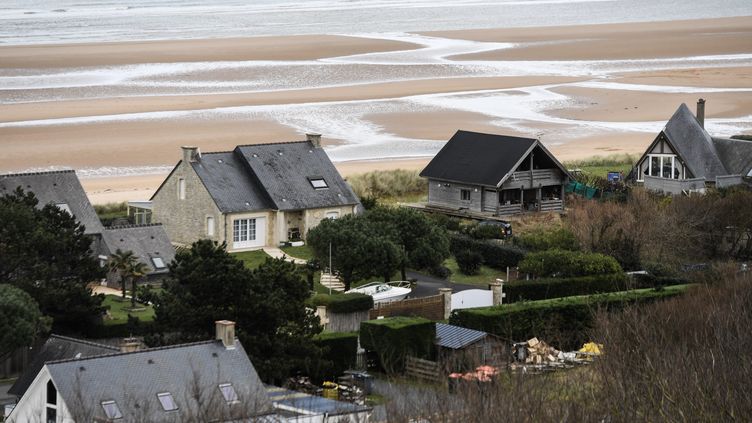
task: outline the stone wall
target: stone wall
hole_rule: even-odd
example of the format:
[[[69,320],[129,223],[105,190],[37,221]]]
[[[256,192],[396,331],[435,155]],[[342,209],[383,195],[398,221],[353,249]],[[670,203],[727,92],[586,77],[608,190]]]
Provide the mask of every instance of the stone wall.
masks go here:
[[[218,242],[224,241],[224,232],[222,228],[223,217],[210,195],[191,166],[182,160],[153,197],[152,222],[157,223],[162,223],[170,239],[174,243],[189,245],[197,240],[208,238]],[[207,217],[214,217],[215,234],[211,237],[207,236]],[[185,180],[185,199],[179,199],[178,185],[180,177]]]

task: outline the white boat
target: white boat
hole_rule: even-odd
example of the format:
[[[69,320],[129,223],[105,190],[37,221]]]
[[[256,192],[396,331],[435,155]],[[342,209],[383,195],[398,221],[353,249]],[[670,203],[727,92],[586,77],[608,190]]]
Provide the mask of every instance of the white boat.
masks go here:
[[[384,303],[403,300],[411,293],[410,282],[404,281],[399,281],[397,282],[391,282],[387,283],[383,282],[372,282],[347,291],[346,293],[360,293],[372,296],[375,304]]]

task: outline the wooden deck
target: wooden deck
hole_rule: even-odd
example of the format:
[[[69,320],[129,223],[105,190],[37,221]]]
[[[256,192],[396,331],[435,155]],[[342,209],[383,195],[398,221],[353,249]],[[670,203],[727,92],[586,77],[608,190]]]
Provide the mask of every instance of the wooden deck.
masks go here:
[[[550,203],[558,203],[558,207],[554,204],[548,204],[540,211],[523,211],[520,205],[512,205],[514,212],[507,214],[497,215],[493,212],[480,212],[463,209],[454,209],[435,206],[424,203],[400,203],[400,206],[407,207],[429,213],[440,213],[448,216],[482,221],[487,220],[504,222],[512,220],[516,217],[537,213],[554,212],[561,213],[565,212],[561,206],[561,200]]]

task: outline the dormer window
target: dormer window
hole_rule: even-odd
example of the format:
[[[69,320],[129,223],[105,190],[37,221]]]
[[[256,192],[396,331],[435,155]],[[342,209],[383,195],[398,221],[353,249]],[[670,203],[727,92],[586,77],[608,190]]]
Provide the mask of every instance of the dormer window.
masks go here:
[[[158,393],[157,395],[161,405],[164,411],[173,411],[178,409],[178,408],[170,392],[166,392],[164,393]]]
[[[120,419],[123,417],[121,412],[118,406],[115,401],[109,400],[111,401],[103,401],[101,404],[104,410],[105,414],[108,419]]]
[[[309,181],[313,188],[317,190],[322,189],[327,189],[329,188],[327,183],[324,178],[316,177],[314,178],[309,178]]]
[[[153,264],[155,269],[157,269],[157,270],[166,268],[164,261],[161,257],[152,257],[151,260]]]
[[[233,404],[239,402],[237,394],[232,384],[228,383],[219,384],[219,388],[225,400],[229,404]]]

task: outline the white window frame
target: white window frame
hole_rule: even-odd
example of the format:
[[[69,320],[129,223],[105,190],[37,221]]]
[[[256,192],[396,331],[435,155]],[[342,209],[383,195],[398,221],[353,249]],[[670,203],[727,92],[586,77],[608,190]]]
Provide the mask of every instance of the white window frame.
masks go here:
[[[460,188],[460,201],[468,201],[468,202],[472,200],[472,190],[470,189],[466,189],[462,188],[461,190]],[[463,197],[466,191],[468,199],[464,199]]]
[[[185,200],[186,198],[186,183],[185,178],[179,178],[178,181],[178,199],[181,200]]]
[[[325,218],[330,219],[338,219],[340,216],[340,212],[338,211],[327,211],[325,215]]]
[[[167,266],[163,259],[160,257],[151,257],[151,261],[156,271],[157,270],[165,269]],[[161,267],[160,265],[161,262]]]
[[[215,218],[212,216],[207,216],[206,219],[206,235],[209,237],[214,237],[215,235]]]
[[[235,404],[240,402],[236,391],[231,383],[223,383],[218,385],[220,391],[227,404]],[[226,392],[225,388],[229,388],[229,392]]]
[[[236,248],[242,248],[248,246],[252,246],[256,243],[258,231],[257,228],[257,218],[239,218],[233,220],[233,246]]]
[[[117,404],[114,400],[110,400],[106,401],[101,401],[101,405],[108,419],[113,420],[122,419],[123,417],[122,413]],[[112,405],[114,406],[114,410],[117,414],[111,415],[106,406]]]
[[[322,177],[310,177],[312,178],[308,178],[309,182],[314,189],[316,190],[320,190],[327,189],[329,188],[328,184],[324,178]]]
[[[674,171],[677,163],[681,164],[677,155],[673,154],[653,153],[648,153],[642,163],[647,163],[647,175],[652,176],[652,165],[653,158],[658,158],[659,167],[657,176],[652,177],[656,177],[666,179],[678,179],[674,177]],[[663,173],[664,159],[670,159],[671,169],[671,174],[669,178],[664,178]],[[645,176],[642,171],[642,166],[638,166],[638,179],[636,180],[643,182]],[[679,179],[685,179],[685,174],[686,170],[684,166],[682,166],[682,171],[678,178]]]
[[[70,215],[73,216],[73,214],[68,204],[63,202],[64,203],[56,203],[55,206],[62,210],[66,212]]]
[[[172,395],[170,392],[157,393],[158,399],[162,407],[163,411],[168,412],[175,411],[179,408]],[[173,408],[168,409],[163,399],[167,399]]]

